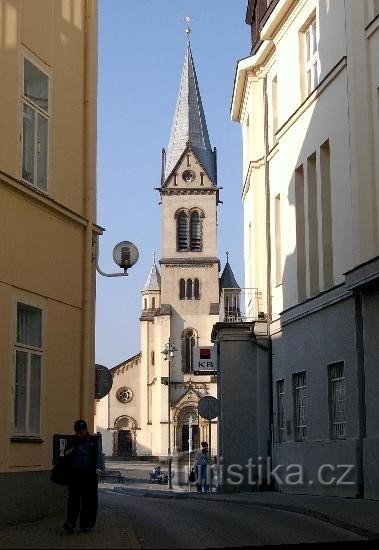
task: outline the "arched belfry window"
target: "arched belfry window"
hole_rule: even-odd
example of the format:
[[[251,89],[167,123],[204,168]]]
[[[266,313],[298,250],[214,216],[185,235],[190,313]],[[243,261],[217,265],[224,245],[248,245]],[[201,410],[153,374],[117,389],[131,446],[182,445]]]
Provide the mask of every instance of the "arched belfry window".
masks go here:
[[[190,224],[190,247],[192,251],[201,251],[202,247],[201,228],[201,221],[199,212],[196,211],[191,213]]]
[[[200,299],[200,288],[199,279],[194,279],[194,297],[196,300]]]
[[[193,372],[193,347],[197,345],[197,334],[195,330],[191,328],[188,328],[183,331],[182,336],[182,369],[183,373],[189,373]]]
[[[196,279],[180,279],[179,284],[179,299],[182,300],[193,300],[191,299],[200,300],[200,284],[199,279],[195,278]]]
[[[177,217],[177,243],[178,251],[184,251],[188,250],[188,217],[185,211],[180,211]]]
[[[192,279],[187,279],[186,290],[186,298],[188,299],[192,299],[193,293],[193,288]]]
[[[202,240],[202,218],[204,218],[204,214],[199,208],[195,208],[189,211],[182,209],[176,212],[175,216],[177,229],[177,251],[193,251],[198,252],[202,250],[203,243]]]
[[[180,300],[186,299],[185,298],[185,292],[186,282],[184,279],[180,279],[179,284],[179,296]]]

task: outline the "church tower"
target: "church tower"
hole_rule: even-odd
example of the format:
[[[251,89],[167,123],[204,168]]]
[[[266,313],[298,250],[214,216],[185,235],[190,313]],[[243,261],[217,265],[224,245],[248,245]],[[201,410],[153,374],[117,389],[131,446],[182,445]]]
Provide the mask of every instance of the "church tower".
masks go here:
[[[211,146],[191,49],[188,42],[183,68],[177,102],[167,151],[163,150],[160,193],[162,217],[162,253],[159,261],[160,273],[154,262],[142,293],[141,338],[141,398],[146,404],[142,409],[140,442],[144,441],[142,447],[151,448],[152,455],[166,455],[168,448],[168,424],[170,424],[171,449],[174,455],[188,450],[189,429],[191,425],[193,449],[209,437],[207,422],[197,415],[198,399],[207,394],[217,396],[216,379],[212,376],[194,375],[193,347],[211,345],[211,329],[219,318],[219,260],[217,256],[217,207],[219,200],[219,189],[217,183],[216,151]],[[162,352],[169,341],[177,348],[170,360],[166,361]],[[215,423],[212,430],[212,445],[214,454],[217,439]]]
[[[174,457],[200,446],[201,440],[209,441],[208,421],[198,416],[198,401],[205,395],[217,396],[217,382],[214,376],[194,373],[194,346],[211,346],[212,327],[219,321],[220,286],[231,288],[233,295],[227,297],[227,307],[233,306],[233,315],[238,314],[239,289],[228,262],[220,281],[219,276],[220,264],[217,254],[217,209],[219,202],[219,190],[217,183],[216,151],[211,146],[191,49],[189,42],[186,51],[175,112],[168,147],[162,154],[161,186],[157,189],[160,195],[162,234],[161,258],[157,263],[154,252],[152,265],[141,294],[140,339],[140,353],[112,368],[113,386],[110,394],[97,405],[97,428],[103,435],[103,448],[108,456],[166,456],[169,450]],[[211,441],[211,453],[216,456],[217,436],[217,422],[212,420]],[[163,352],[169,344],[176,348],[172,355],[166,358]]]

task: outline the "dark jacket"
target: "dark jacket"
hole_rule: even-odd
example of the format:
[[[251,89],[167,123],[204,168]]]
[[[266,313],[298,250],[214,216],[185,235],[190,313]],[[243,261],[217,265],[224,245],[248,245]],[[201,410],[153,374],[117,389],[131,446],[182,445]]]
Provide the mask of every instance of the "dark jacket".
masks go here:
[[[70,474],[91,474],[95,475],[97,469],[104,470],[104,459],[101,446],[101,440],[98,436],[89,434],[84,438],[80,438],[76,436],[73,441],[72,447],[66,451],[67,462]]]

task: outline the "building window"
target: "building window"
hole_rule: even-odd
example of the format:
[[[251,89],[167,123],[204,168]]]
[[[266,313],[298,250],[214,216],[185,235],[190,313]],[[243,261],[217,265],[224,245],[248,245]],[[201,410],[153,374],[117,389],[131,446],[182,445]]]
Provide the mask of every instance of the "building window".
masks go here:
[[[303,441],[307,439],[307,399],[306,376],[306,372],[302,372],[293,375],[293,386],[294,408],[294,416],[295,438],[298,441]]]
[[[13,398],[13,432],[18,435],[40,435],[41,400],[42,362],[43,351],[42,328],[42,309],[21,303],[17,303],[17,310],[15,357],[15,368]]]
[[[201,251],[201,223],[200,216],[198,212],[193,212],[191,215],[191,220],[190,222],[191,226],[190,230],[191,236],[191,251]]]
[[[199,279],[194,279],[194,297],[196,300],[200,299],[200,286]]]
[[[342,439],[346,437],[346,425],[345,394],[345,387],[344,366],[343,362],[328,365],[329,391],[329,406],[330,428],[330,435],[331,439]]]
[[[177,233],[177,251],[191,251],[198,252],[202,250],[202,219],[204,216],[203,212],[195,209],[188,213],[183,210],[179,211],[176,215]]]
[[[186,298],[188,299],[192,299],[193,295],[193,284],[191,279],[187,279],[186,286]]]
[[[155,364],[155,352],[153,351],[151,351],[151,365],[154,366]]]
[[[180,279],[179,284],[179,297],[181,301],[185,299],[189,300],[196,299],[196,300],[200,299],[200,284],[199,279],[193,279],[195,280],[190,279],[184,280],[186,279]]]
[[[144,308],[146,311],[147,307],[147,300],[148,299],[144,298]]]
[[[193,372],[193,347],[196,345],[197,335],[195,330],[191,328],[188,328],[183,331],[182,336],[182,371],[185,373],[189,373]]]
[[[178,251],[186,251],[188,248],[188,221],[187,214],[182,210],[177,217],[177,241]]]
[[[44,191],[47,191],[48,175],[48,137],[49,115],[49,77],[32,63],[28,59],[24,58],[24,68],[22,98],[22,179]]]
[[[305,74],[305,88],[306,96],[310,94],[318,85],[319,81],[319,60],[317,36],[317,29],[316,20],[314,19],[306,28],[303,33],[304,48]]]
[[[156,301],[155,297],[152,297],[152,309],[155,309],[156,305]]]
[[[186,286],[186,282],[184,279],[180,279],[179,284],[179,294],[180,300],[184,300],[186,295],[185,290]]]
[[[286,421],[284,409],[285,394],[284,389],[284,380],[280,380],[276,382],[277,394],[277,431],[278,437],[277,435],[278,442],[283,442],[286,438]]]

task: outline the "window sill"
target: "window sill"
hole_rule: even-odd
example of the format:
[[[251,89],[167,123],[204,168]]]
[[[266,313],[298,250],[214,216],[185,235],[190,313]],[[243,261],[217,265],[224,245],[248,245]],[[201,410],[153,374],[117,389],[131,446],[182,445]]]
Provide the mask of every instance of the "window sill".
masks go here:
[[[40,444],[45,442],[40,437],[26,436],[11,436],[10,441],[13,443],[36,443]]]

